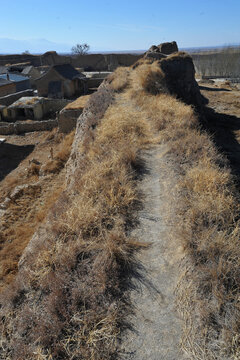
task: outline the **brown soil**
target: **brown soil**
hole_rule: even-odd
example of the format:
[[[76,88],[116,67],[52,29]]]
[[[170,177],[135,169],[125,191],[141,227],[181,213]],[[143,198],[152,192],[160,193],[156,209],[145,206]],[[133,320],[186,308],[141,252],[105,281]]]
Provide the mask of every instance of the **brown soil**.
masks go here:
[[[181,338],[182,323],[176,311],[175,292],[179,276],[179,265],[183,255],[183,248],[176,238],[171,237],[169,229],[172,225],[166,215],[170,211],[169,200],[169,192],[172,192],[175,185],[173,170],[166,166],[168,160],[166,156],[167,146],[163,145],[155,145],[143,151],[141,157],[144,164],[144,173],[138,182],[138,189],[143,198],[143,207],[138,213],[138,225],[132,232],[132,236],[147,244],[151,241],[151,246],[137,253],[136,259],[141,266],[141,275],[135,281],[135,287],[131,293],[131,303],[134,310],[129,320],[132,326],[122,335],[120,350],[122,360],[139,360],[144,359],[159,360],[186,359],[179,346]],[[176,214],[170,214],[174,218]]]
[[[90,95],[84,95],[86,96],[81,96],[74,101],[66,105],[67,106],[63,109],[68,110],[83,109],[85,106],[90,97]]]
[[[220,151],[228,158],[233,172],[238,178],[240,175],[240,105],[240,91],[223,84],[219,85],[220,86],[208,85],[200,86],[201,93],[208,101],[208,106],[206,110],[207,125],[206,126],[207,130],[211,133],[215,143]]]
[[[0,290],[7,284],[13,280],[17,272],[18,262],[22,253],[35,231],[39,224],[43,222],[47,211],[58,196],[63,187],[64,181],[64,170],[45,176],[39,176],[39,170],[41,166],[49,162],[52,152],[53,158],[58,151],[60,146],[61,138],[55,131],[51,132],[30,132],[22,136],[16,135],[6,136],[6,142],[0,145],[0,156],[1,160],[0,171],[0,241]],[[20,190],[17,195],[12,196],[14,190],[23,185],[30,185]],[[33,162],[39,162],[39,165]]]
[[[209,101],[208,106],[215,110],[216,112],[239,117],[240,115],[240,91],[232,88],[227,85],[223,83],[218,86],[214,85],[206,84],[203,85],[199,84],[201,92]]]

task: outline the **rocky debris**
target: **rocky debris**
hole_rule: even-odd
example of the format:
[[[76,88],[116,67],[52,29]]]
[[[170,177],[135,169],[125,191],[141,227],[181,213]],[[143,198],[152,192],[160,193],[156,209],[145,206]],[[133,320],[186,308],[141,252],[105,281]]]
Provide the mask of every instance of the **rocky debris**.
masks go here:
[[[8,207],[11,201],[12,200],[8,197],[6,197],[4,201],[0,204],[0,209],[2,210],[6,210]]]
[[[215,84],[215,81],[211,79],[206,79],[202,78],[198,80],[198,83],[201,84],[208,84],[212,85]]]
[[[2,216],[3,217],[4,216],[6,211],[3,209],[2,210],[0,206],[0,220]]]
[[[20,198],[25,192],[37,192],[41,190],[41,187],[39,183],[34,183],[36,184],[28,184],[20,185],[16,186],[12,192],[8,195],[2,203],[0,203],[0,211],[2,211],[6,210],[9,206],[11,202],[16,202],[16,200]]]
[[[14,190],[13,190],[9,196],[10,200],[15,201],[19,198],[27,191],[34,192],[40,190],[41,188],[40,184],[36,183],[34,184],[27,184],[16,186]]]
[[[33,157],[30,161],[29,159],[29,165],[33,164],[37,165],[41,165],[41,162],[40,162],[34,158]]]
[[[176,52],[178,52],[178,47],[176,42],[174,41],[172,42],[168,42],[162,43],[157,46],[156,45],[152,45],[148,51],[146,52],[144,57],[148,58],[152,58],[160,60],[161,59],[166,57],[166,56]]]
[[[179,51],[178,48],[178,46],[176,42],[174,41],[172,42],[168,42],[162,43],[157,46],[160,52],[166,55],[170,55],[171,54]]]

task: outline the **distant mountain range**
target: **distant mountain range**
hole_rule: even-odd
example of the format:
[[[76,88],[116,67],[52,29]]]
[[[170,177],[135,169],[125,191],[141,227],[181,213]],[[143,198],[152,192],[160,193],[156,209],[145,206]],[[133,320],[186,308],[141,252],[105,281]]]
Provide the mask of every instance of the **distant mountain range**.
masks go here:
[[[44,53],[48,51],[56,51],[60,54],[70,54],[72,45],[64,43],[58,43],[43,39],[16,40],[7,38],[0,38],[0,54],[20,54],[26,51],[32,54],[40,54]],[[202,47],[180,48],[180,50],[186,51],[192,53],[202,51],[213,50],[223,48],[228,46],[235,47],[239,47],[239,44],[228,44],[230,45],[214,46]],[[105,54],[112,53],[126,53],[139,54],[143,53],[147,50],[113,50],[105,51],[100,49],[96,50],[93,49],[90,53],[101,53]]]
[[[71,50],[71,45],[62,43],[57,43],[49,41],[45,39],[39,39],[21,40],[17,40],[6,38],[0,38],[0,54],[20,54],[26,51],[30,51],[29,52],[34,54],[39,53],[43,53],[47,51],[68,52],[72,51]]]

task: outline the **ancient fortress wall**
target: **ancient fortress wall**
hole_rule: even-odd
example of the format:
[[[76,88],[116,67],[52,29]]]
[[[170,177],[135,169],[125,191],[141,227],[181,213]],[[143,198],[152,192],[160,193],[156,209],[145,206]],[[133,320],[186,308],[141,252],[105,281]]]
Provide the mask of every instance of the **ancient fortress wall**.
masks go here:
[[[0,55],[0,65],[13,64],[25,62],[29,62],[35,67],[47,65],[49,66],[53,65],[69,63],[75,67],[81,67],[87,70],[94,71],[112,71],[119,66],[129,66],[133,64],[142,57],[142,55],[128,54],[93,54],[73,56],[68,56],[58,55],[56,52],[52,51],[46,53],[42,55],[30,55],[25,54],[19,55]]]
[[[3,105],[8,106],[12,104],[14,102],[21,98],[21,97],[32,96],[34,95],[34,93],[32,89],[28,89],[20,92],[15,93],[1,97],[0,98],[0,105]]]
[[[58,121],[56,120],[48,120],[44,121],[38,121],[26,122],[22,121],[14,123],[11,123],[2,125],[3,123],[0,124],[0,135],[4,135],[19,134],[28,132],[52,130],[53,128],[58,126]]]

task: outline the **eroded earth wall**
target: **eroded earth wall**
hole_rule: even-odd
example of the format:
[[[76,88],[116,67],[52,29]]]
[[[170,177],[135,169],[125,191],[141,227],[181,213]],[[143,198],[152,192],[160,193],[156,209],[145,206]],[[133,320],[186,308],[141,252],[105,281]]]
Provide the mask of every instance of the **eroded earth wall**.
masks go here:
[[[142,55],[132,54],[93,54],[73,56],[66,56],[57,54],[54,50],[41,55],[33,55],[27,54],[17,55],[0,55],[0,65],[13,64],[26,62],[30,62],[35,67],[47,65],[49,66],[61,64],[70,64],[76,67],[81,67],[86,70],[95,71],[111,71],[115,70],[119,66],[129,66],[133,64],[142,57]]]

